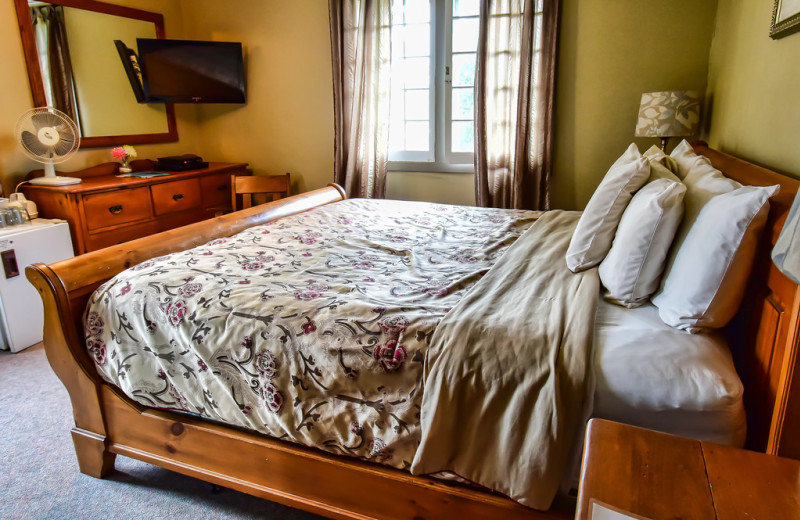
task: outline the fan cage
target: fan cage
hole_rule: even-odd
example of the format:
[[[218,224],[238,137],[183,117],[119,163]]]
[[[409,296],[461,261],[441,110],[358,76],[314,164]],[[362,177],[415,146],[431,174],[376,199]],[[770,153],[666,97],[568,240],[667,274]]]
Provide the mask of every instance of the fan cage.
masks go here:
[[[26,111],[20,118],[16,127],[15,134],[26,155],[35,161],[46,164],[56,164],[66,161],[76,153],[80,144],[80,138],[78,128],[74,121],[65,113],[52,107],[40,107]],[[41,129],[46,127],[53,129],[58,133],[58,142],[53,145],[42,143],[38,135]]]

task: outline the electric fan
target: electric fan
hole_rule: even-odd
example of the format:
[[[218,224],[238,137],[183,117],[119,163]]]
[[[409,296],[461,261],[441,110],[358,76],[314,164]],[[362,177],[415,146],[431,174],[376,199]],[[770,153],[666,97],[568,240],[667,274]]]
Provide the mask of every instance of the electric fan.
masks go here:
[[[44,177],[33,178],[29,182],[36,185],[58,186],[81,183],[81,178],[56,176],[54,164],[64,162],[77,152],[80,142],[79,132],[76,124],[64,113],[52,107],[41,107],[26,111],[20,118],[17,124],[15,133],[28,157],[36,161],[44,164]]]

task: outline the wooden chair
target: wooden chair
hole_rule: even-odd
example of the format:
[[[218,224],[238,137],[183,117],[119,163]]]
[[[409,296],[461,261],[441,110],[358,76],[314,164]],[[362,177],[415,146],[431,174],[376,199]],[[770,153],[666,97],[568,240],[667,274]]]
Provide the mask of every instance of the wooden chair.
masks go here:
[[[231,181],[231,206],[233,211],[237,211],[241,209],[247,209],[253,207],[253,194],[266,194],[272,196],[271,200],[277,200],[284,197],[288,197],[290,193],[290,173],[283,174],[285,175],[263,176],[232,176]],[[241,207],[237,203],[241,195]]]

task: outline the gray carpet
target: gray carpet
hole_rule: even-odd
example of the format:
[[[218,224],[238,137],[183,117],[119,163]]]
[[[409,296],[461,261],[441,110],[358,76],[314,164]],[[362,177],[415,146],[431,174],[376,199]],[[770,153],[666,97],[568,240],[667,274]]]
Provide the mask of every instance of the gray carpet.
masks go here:
[[[231,490],[222,488],[132,459],[117,456],[116,471],[106,479],[95,479],[79,473],[70,434],[73,422],[68,394],[47,363],[43,348],[39,346],[14,354],[0,351],[0,519],[74,518],[119,519],[191,518],[248,519],[253,518],[309,520],[320,517]]]

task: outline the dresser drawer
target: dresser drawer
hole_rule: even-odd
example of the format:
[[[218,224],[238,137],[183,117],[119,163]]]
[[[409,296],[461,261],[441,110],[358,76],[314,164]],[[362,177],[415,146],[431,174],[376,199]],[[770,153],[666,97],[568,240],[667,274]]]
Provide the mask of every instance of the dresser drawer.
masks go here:
[[[83,205],[88,230],[93,230],[145,219],[152,218],[152,208],[149,187],[125,189],[111,192],[83,196]]]
[[[157,216],[186,210],[199,207],[201,203],[201,198],[200,185],[197,178],[185,180],[169,182],[151,186],[151,190],[154,210]]]
[[[203,201],[203,204],[208,207],[212,207],[229,206],[231,202],[231,173],[211,175],[200,178],[200,183]]]

